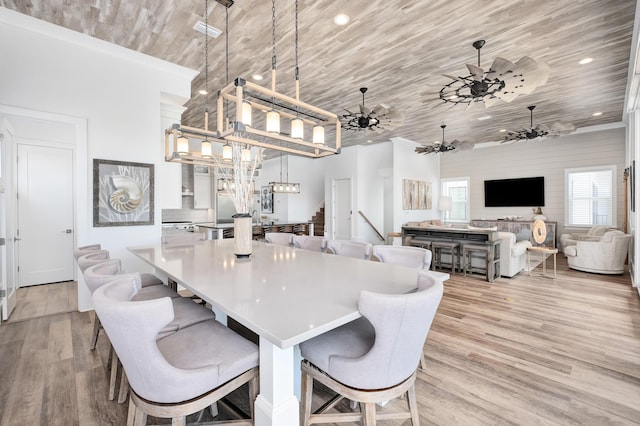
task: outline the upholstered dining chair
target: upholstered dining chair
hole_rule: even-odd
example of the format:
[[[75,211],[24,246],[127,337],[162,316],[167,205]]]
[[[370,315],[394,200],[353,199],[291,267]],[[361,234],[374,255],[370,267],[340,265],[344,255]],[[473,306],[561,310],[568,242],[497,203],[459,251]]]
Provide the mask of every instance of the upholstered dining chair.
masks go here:
[[[90,251],[79,256],[76,260],[77,264],[83,274],[88,267],[101,263],[110,259],[110,254],[108,250],[97,250],[93,251]]]
[[[287,246],[291,246],[292,242],[292,239],[294,235],[293,233],[283,232],[266,232],[265,235],[265,242],[278,245]]]
[[[139,279],[135,274],[126,274],[94,291],[93,299],[96,310],[128,377],[130,388],[130,396],[127,424],[145,425],[147,414],[159,418],[172,418],[172,425],[185,425],[187,415],[203,410],[231,392],[248,383],[251,418],[224,424],[253,425],[253,402],[258,392],[258,347],[215,320],[208,320],[177,331],[159,340],[158,335],[175,317],[174,306],[170,298],[134,301],[135,296],[141,289]]]
[[[292,242],[294,247],[302,249],[323,252],[326,250],[327,240],[323,237],[319,236],[297,235],[292,236]]]
[[[372,245],[368,243],[359,242],[347,240],[327,240],[327,252],[342,256],[364,259],[370,259],[372,249]]]
[[[159,332],[159,339],[178,330],[206,320],[215,319],[215,315],[212,311],[194,303],[190,299],[182,298],[179,294],[163,284],[141,287],[134,297],[135,300],[150,300],[165,297],[171,298],[176,317]],[[111,259],[87,268],[84,272],[84,277],[87,285],[92,294],[100,287],[120,277],[127,275],[142,276],[138,273],[128,274],[122,274],[120,259]],[[111,354],[110,364],[111,374],[108,397],[112,401],[115,397],[119,359]],[[102,328],[99,316],[95,316],[90,348],[95,349],[100,330]],[[121,377],[118,402],[123,403],[126,397],[126,377]]]
[[[302,386],[301,425],[362,421],[366,425],[376,425],[376,403],[407,395],[408,412],[385,412],[384,419],[397,418],[410,418],[413,425],[419,425],[419,419],[415,391],[416,372],[423,346],[443,294],[443,284],[424,272],[418,272],[418,292],[403,294],[383,294],[361,291],[358,308],[363,317],[300,344],[302,358]],[[322,406],[319,412],[311,414],[311,406],[314,379],[339,394]],[[344,397],[361,404],[361,411],[353,413],[327,413]]]
[[[90,244],[92,245],[87,245],[79,247],[74,250],[74,256],[76,260],[81,256],[82,256],[91,252],[101,250],[101,244]]]
[[[384,263],[395,264],[423,270],[429,270],[432,258],[432,251],[419,247],[405,246],[374,245],[372,252],[372,257]],[[420,362],[420,367],[423,371],[427,368],[423,353],[421,353]]]
[[[418,247],[406,246],[374,245],[372,251],[373,257],[381,262],[395,264],[424,270],[428,270],[431,264],[432,254],[430,250]]]

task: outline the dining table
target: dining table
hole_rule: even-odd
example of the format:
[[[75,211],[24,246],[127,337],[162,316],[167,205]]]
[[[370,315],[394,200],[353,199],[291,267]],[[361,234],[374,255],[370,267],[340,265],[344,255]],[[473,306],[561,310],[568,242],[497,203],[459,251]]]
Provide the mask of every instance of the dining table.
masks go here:
[[[417,289],[417,269],[372,261],[253,241],[251,255],[247,258],[235,258],[233,239],[220,239],[170,245],[166,244],[127,248],[130,252],[153,267],[157,273],[173,280],[210,304],[215,312],[235,320],[259,336],[260,392],[254,403],[256,425],[294,426],[299,424],[299,401],[296,395],[300,373],[298,344],[361,317],[357,304],[361,291],[399,294]],[[438,280],[443,281],[449,279],[449,274],[432,271],[426,271]]]

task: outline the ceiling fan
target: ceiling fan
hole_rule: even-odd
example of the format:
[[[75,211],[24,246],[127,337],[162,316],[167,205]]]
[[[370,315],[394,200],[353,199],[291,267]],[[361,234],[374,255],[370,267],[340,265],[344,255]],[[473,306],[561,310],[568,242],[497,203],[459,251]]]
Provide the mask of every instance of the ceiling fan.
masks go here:
[[[535,109],[535,105],[526,107],[530,110],[530,127],[522,129],[518,131],[507,131],[507,134],[502,142],[505,142],[519,140],[529,140],[547,136],[554,137],[568,134],[574,131],[575,127],[573,124],[567,123],[556,122],[549,126],[542,124],[533,125],[533,110]]]
[[[359,89],[362,94],[362,104],[357,107],[349,109],[345,108],[346,114],[343,114],[340,120],[343,129],[356,131],[365,130],[370,130],[379,133],[385,130],[392,130],[401,126],[404,122],[404,115],[396,109],[384,104],[379,104],[370,109],[365,106],[365,94],[368,90],[365,86]]]
[[[430,145],[422,146],[415,148],[415,152],[421,154],[431,154],[435,153],[437,154],[449,152],[454,151],[459,151],[473,148],[473,144],[471,142],[454,140],[450,142],[445,141],[444,136],[444,129],[446,128],[446,124],[441,124],[442,134],[442,140]]]
[[[470,74],[464,77],[444,75],[453,80],[441,89],[439,93],[440,99],[447,103],[472,105],[470,104],[483,101],[486,107],[490,107],[500,99],[508,103],[512,101],[520,94],[529,94],[538,86],[545,84],[549,76],[550,70],[546,63],[539,63],[526,55],[514,64],[510,61],[500,57],[496,57],[488,71],[481,68],[480,51],[485,44],[485,40],[477,40],[472,44],[478,54],[478,65],[466,64]]]

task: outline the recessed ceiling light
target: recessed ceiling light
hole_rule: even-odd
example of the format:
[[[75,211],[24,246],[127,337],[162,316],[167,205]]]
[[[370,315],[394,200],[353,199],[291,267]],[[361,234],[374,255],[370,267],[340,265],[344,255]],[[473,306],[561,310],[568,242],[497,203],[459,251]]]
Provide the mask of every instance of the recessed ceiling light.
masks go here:
[[[259,81],[263,80],[263,76],[259,74],[253,74],[252,77],[253,80]]]
[[[339,14],[335,16],[333,20],[336,25],[343,26],[349,23],[350,19],[350,18],[348,15],[344,14]]]
[[[371,140],[367,140],[367,143],[371,143],[373,141]]]
[[[506,129],[500,129],[499,132],[506,132]]]
[[[208,92],[206,90],[202,89],[198,91],[199,94],[204,95],[208,94]]]
[[[484,116],[478,117],[478,120],[481,121],[487,120],[492,118],[492,116],[490,115],[486,115]]]
[[[582,65],[587,64],[593,61],[593,58],[588,57],[586,58],[585,58],[579,61],[579,65],[580,64]]]
[[[602,115],[602,112],[596,112],[591,115],[593,116],[598,116]]]

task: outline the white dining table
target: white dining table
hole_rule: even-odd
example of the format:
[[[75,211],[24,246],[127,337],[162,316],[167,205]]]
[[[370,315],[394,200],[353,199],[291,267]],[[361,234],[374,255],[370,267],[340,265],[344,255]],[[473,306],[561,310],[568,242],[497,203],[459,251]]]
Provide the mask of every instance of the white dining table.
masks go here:
[[[417,270],[405,267],[253,241],[251,256],[247,259],[236,259],[233,239],[203,241],[181,245],[161,245],[128,248],[130,252],[212,305],[214,310],[225,314],[259,335],[260,371],[260,392],[255,402],[255,424],[259,426],[267,425],[288,426],[299,425],[299,403],[294,390],[299,367],[294,351],[298,344],[361,317],[357,307],[361,290],[385,293],[405,293],[416,288]],[[448,274],[429,271],[436,279],[443,281],[449,278]]]

